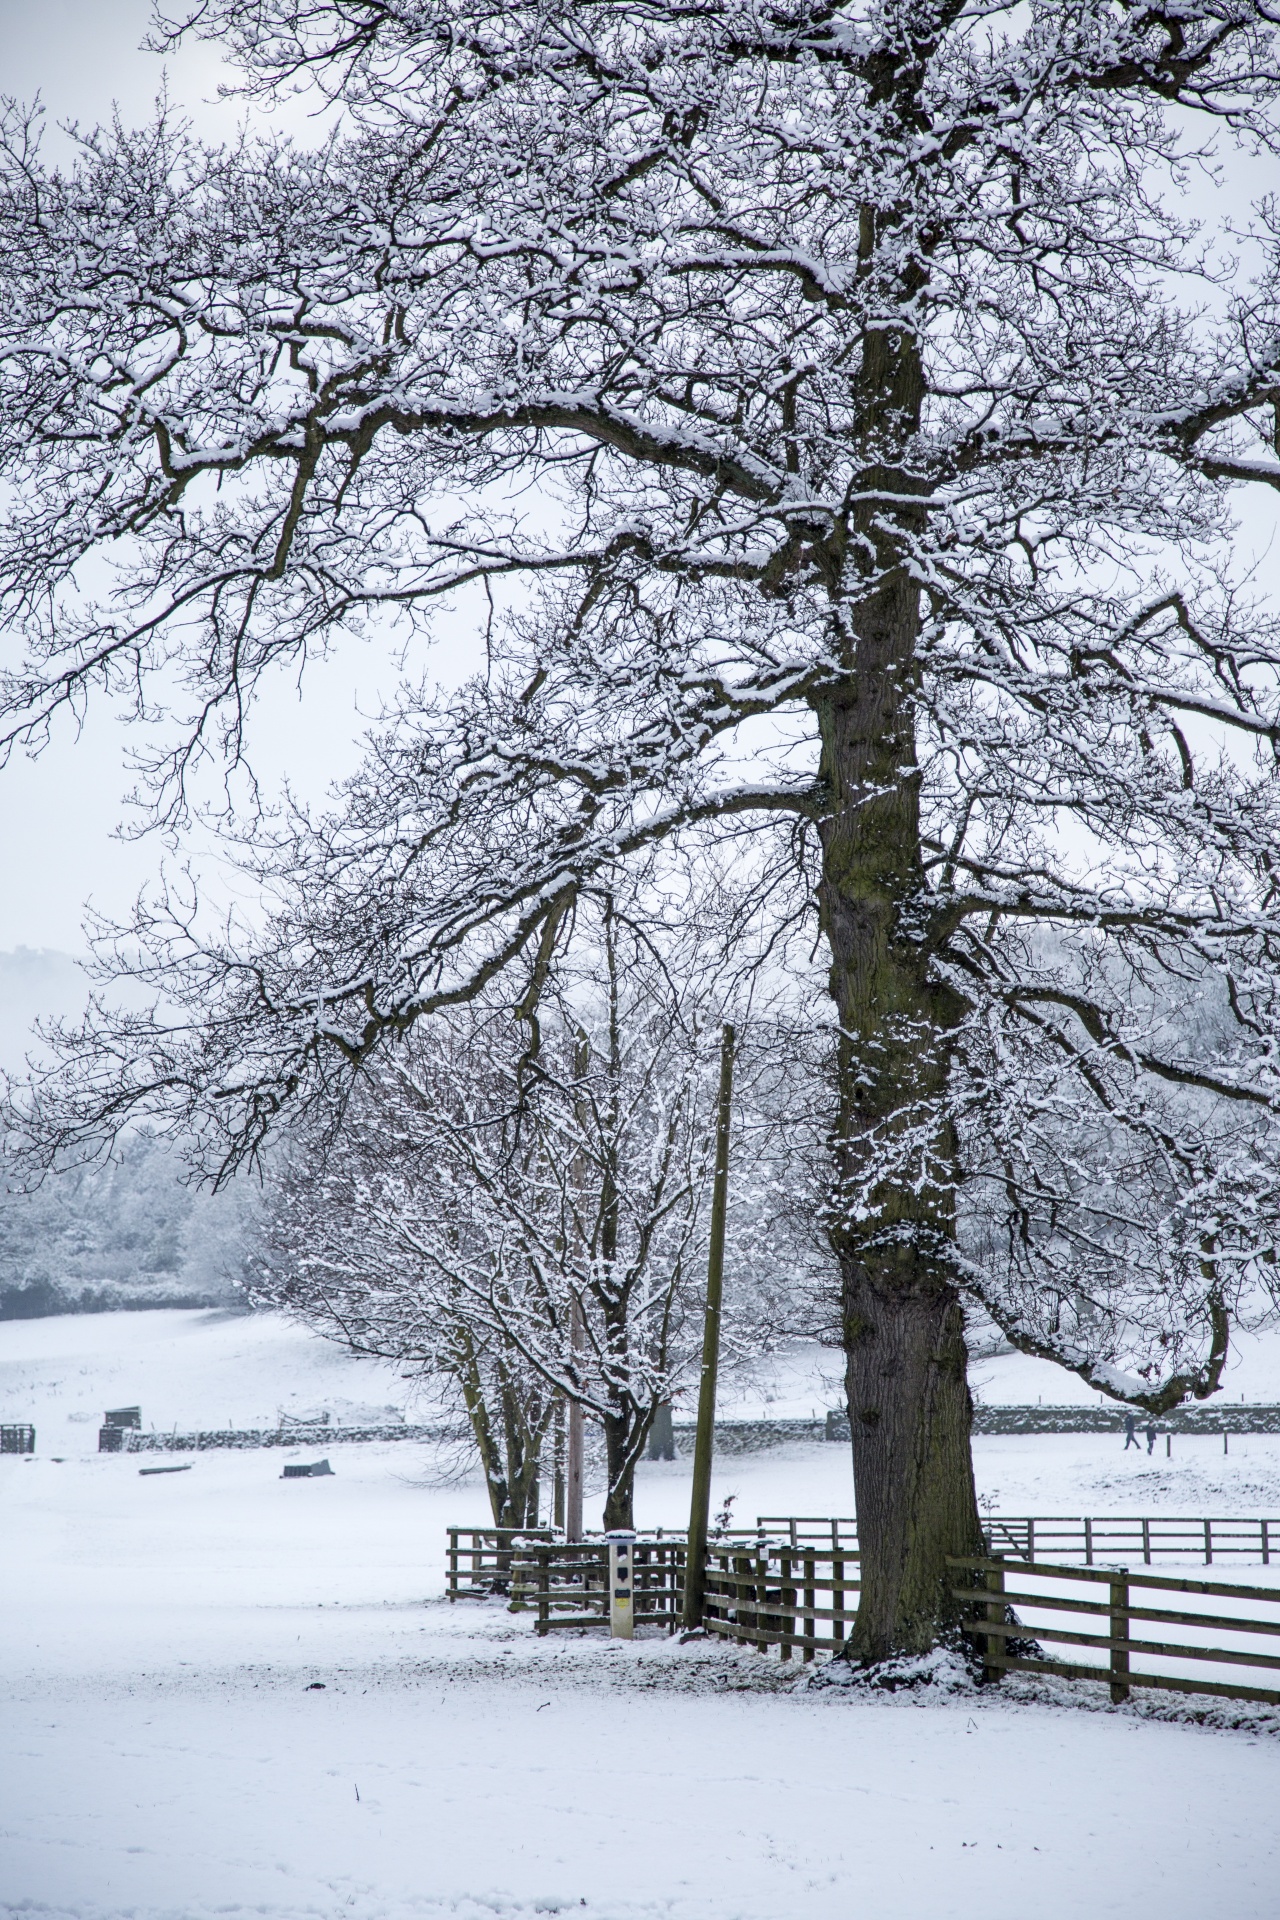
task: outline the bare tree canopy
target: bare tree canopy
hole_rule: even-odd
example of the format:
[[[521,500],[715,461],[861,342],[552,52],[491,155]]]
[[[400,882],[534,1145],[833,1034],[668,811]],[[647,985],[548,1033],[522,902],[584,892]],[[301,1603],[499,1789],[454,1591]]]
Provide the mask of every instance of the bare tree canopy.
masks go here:
[[[209,153],[169,122],[96,136],[70,174],[42,168],[28,121],[10,114],[0,193],[0,448],[9,512],[0,552],[0,604],[27,646],[4,680],[9,740],[29,739],[103,683],[167,704],[182,724],[153,770],[156,805],[180,820],[193,753],[237,752],[257,677],[377,618],[414,634],[436,603],[478,582],[493,595],[485,672],[447,699],[410,686],[332,811],[257,836],[254,868],[278,906],[269,926],[211,940],[176,899],[154,902],[123,935],[123,962],[156,982],[179,1017],[91,1022],[26,1109],[33,1152],[48,1159],[145,1113],[200,1127],[224,1165],[250,1156],[278,1113],[353,1073],[382,1042],[516,969],[527,1003],[581,889],[631,863],[745,854],[753,940],[787,939],[813,905],[826,949],[837,1056],[829,1230],[840,1265],[865,1586],[854,1648],[865,1657],[928,1645],[953,1611],[943,1557],[976,1545],[960,1291],[977,1289],[1011,1338],[1150,1408],[1217,1388],[1234,1311],[1275,1257],[1278,628],[1232,567],[1232,492],[1280,488],[1280,230],[1264,203],[1220,252],[1178,209],[1195,161],[1277,146],[1278,9],[1258,3],[905,0],[486,5],[430,0],[213,0],[168,27],[224,37],[259,97],[318,89],[331,131],[311,149],[275,137]]]

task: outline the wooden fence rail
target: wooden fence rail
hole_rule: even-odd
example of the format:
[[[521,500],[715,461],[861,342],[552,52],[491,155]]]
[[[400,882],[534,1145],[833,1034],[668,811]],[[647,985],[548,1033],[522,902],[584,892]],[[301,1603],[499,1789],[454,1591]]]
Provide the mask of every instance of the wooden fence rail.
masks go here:
[[[1087,1516],[995,1516],[982,1522],[986,1543],[991,1553],[1029,1561],[1061,1558],[1091,1566],[1138,1558],[1146,1566],[1177,1557],[1192,1557],[1207,1565],[1232,1558],[1269,1564],[1280,1555],[1280,1519],[1267,1517]],[[447,1590],[450,1600],[508,1589],[513,1546],[522,1541],[555,1541],[559,1536],[550,1528],[518,1530],[489,1528],[448,1528]],[[784,1543],[793,1549],[814,1546],[857,1557],[857,1525],[852,1517],[762,1515],[753,1528],[732,1529],[717,1536],[721,1542]],[[658,1530],[655,1538],[683,1540],[683,1530]]]
[[[1280,1519],[1267,1517],[1091,1516],[985,1516],[982,1528],[991,1553],[1033,1560],[1062,1557],[1089,1565],[1139,1557],[1145,1566],[1174,1557],[1191,1556],[1207,1565],[1232,1557],[1270,1564],[1274,1553],[1280,1558]],[[757,1528],[773,1537],[785,1537],[792,1547],[810,1544],[857,1550],[857,1522],[850,1517],[790,1516],[759,1516]]]
[[[451,1528],[447,1529],[449,1543],[446,1558],[446,1592],[451,1603],[461,1597],[486,1596],[497,1590],[506,1590],[511,1580],[513,1556],[517,1548],[527,1543],[553,1541],[556,1537],[552,1529]]]

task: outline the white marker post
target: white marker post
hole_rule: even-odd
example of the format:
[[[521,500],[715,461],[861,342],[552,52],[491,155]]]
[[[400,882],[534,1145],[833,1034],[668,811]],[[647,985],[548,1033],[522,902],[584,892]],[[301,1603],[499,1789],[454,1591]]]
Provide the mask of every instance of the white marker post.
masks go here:
[[[636,1537],[633,1531],[617,1530],[607,1534],[611,1637],[629,1639],[634,1636],[634,1544]]]

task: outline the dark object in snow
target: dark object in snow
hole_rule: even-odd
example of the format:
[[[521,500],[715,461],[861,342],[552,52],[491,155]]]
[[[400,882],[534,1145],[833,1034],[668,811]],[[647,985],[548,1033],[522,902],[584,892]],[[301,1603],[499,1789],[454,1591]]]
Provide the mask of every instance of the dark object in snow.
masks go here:
[[[138,1470],[141,1477],[179,1473],[190,1471],[193,1463],[186,1463],[182,1465],[142,1468]]]
[[[327,1458],[315,1463],[291,1463],[284,1466],[281,1478],[321,1477],[334,1475]]]
[[[1123,1450],[1127,1451],[1130,1446],[1140,1450],[1139,1444],[1136,1433],[1136,1416],[1131,1413],[1124,1416],[1125,1445]]]
[[[310,1683],[305,1690],[324,1690],[327,1684],[319,1681]]]
[[[0,1424],[0,1454],[35,1454],[35,1427],[27,1424]]]
[[[1157,1435],[1157,1429],[1154,1423],[1149,1423],[1145,1430],[1145,1435],[1147,1442],[1147,1450],[1149,1456],[1153,1453]]]
[[[106,1411],[98,1437],[98,1451],[103,1452],[118,1452],[127,1450],[123,1437],[125,1431],[141,1431],[140,1408],[135,1406]]]
[[[647,1454],[649,1460],[672,1461],[676,1458],[671,1404],[665,1401],[657,1407],[650,1432]]]

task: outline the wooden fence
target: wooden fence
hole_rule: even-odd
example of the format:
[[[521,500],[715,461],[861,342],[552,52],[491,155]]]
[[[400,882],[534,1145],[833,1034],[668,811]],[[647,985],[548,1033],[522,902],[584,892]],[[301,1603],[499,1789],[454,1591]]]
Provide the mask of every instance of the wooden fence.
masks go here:
[[[1148,1565],[1174,1557],[1191,1556],[1207,1565],[1233,1556],[1270,1565],[1273,1553],[1280,1557],[1280,1519],[1244,1517],[1010,1516],[985,1516],[982,1529],[991,1552],[1032,1561],[1058,1557],[1083,1562],[1086,1567],[1132,1557]],[[810,1544],[857,1550],[857,1522],[849,1517],[759,1516],[757,1528],[773,1537],[785,1538],[792,1547]]]
[[[449,1601],[470,1597],[484,1597],[496,1591],[511,1591],[513,1570],[526,1547],[542,1543],[554,1544],[563,1553],[570,1548],[552,1528],[527,1529],[467,1528],[447,1528],[446,1591]],[[683,1552],[685,1531],[657,1529],[650,1541],[639,1544],[677,1544]],[[718,1534],[717,1539],[756,1541],[759,1529],[736,1529]],[[581,1545],[604,1553],[604,1535],[594,1535]],[[520,1574],[521,1594],[525,1575]]]
[[[704,1622],[707,1632],[745,1645],[778,1646],[782,1660],[790,1660],[797,1648],[806,1662],[819,1652],[834,1653],[842,1643],[856,1613],[859,1588],[857,1548],[801,1545],[759,1536],[753,1546],[728,1542],[714,1544],[708,1549]]]
[[[514,1556],[510,1591],[512,1610],[530,1609],[535,1612],[535,1629],[540,1636],[558,1628],[579,1628],[606,1624],[609,1618],[608,1546],[604,1540],[573,1543],[523,1543]],[[672,1633],[680,1622],[687,1548],[683,1539],[637,1540],[632,1550],[633,1619],[636,1625],[660,1625]]]
[[[557,1537],[551,1528],[526,1530],[489,1528],[452,1528],[448,1531],[447,1570],[447,1597],[452,1602],[461,1597],[481,1597],[509,1587],[514,1553],[522,1546],[536,1542],[553,1542]]]
[[[1158,1688],[1280,1705],[1280,1691],[1245,1684],[1231,1676],[1240,1669],[1280,1672],[1280,1589],[1134,1573],[1125,1568],[1089,1569],[991,1558],[950,1560],[960,1579],[952,1594],[974,1607],[974,1623],[965,1630],[975,1638],[990,1678],[1011,1670],[1106,1682],[1115,1701],[1126,1700],[1132,1687]],[[1198,1608],[1157,1606],[1151,1600],[1160,1595],[1215,1599],[1254,1609],[1253,1617]],[[1044,1655],[1042,1642],[1088,1649],[1102,1657],[1087,1661],[1057,1660]],[[1209,1665],[1221,1670],[1201,1679],[1178,1669]],[[1188,1632],[1232,1640],[1230,1646],[1186,1639]],[[985,1582],[986,1599],[975,1601],[974,1583]],[[1092,1592],[1105,1587],[1105,1597],[1081,1598],[1079,1588]],[[1148,1671],[1134,1668],[1134,1655],[1148,1662]],[[1135,1620],[1148,1630],[1140,1638],[1132,1632]]]
[[[1139,1686],[1280,1705],[1280,1689],[1250,1683],[1250,1676],[1280,1674],[1280,1589],[1131,1571],[1127,1566],[1082,1567],[995,1555],[952,1560],[956,1597],[989,1678],[1017,1670],[1105,1683],[1117,1701]],[[858,1550],[843,1539],[821,1545],[743,1531],[711,1543],[707,1557],[705,1628],[714,1637],[808,1661],[838,1652],[856,1616],[859,1590]],[[608,1623],[608,1546],[602,1537],[570,1545],[542,1530],[449,1529],[449,1598],[503,1588],[514,1611],[531,1611],[538,1634]],[[636,1624],[675,1630],[681,1620],[686,1549],[682,1535],[635,1542],[633,1582]],[[1082,1657],[1062,1660],[1044,1651],[1057,1645],[1080,1650]],[[1180,1604],[1154,1604],[1169,1595]]]

